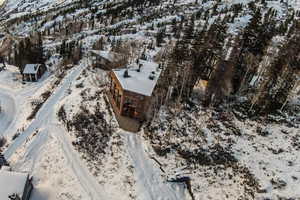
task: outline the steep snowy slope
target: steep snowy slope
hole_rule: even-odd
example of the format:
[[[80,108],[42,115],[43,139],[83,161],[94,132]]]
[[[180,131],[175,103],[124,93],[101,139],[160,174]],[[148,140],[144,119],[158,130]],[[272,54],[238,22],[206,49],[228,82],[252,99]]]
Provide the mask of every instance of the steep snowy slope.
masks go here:
[[[47,0],[38,0],[34,1],[26,0],[7,0],[6,3],[6,9],[8,13],[12,13],[12,12],[16,13],[25,12],[34,12],[48,9],[54,7],[58,5],[62,5],[69,2],[69,3],[72,1],[60,0],[53,0],[55,1]]]
[[[23,60],[38,56],[26,54],[32,48],[36,46],[42,51],[49,70],[38,83],[23,83],[17,67],[11,65],[21,64],[12,60],[7,70],[0,72],[0,101],[4,108],[0,115],[0,136],[4,135],[8,142],[0,150],[8,160],[14,170],[27,171],[34,176],[34,187],[33,200],[107,200],[169,200],[210,199],[215,200],[234,199],[252,199],[265,200],[300,199],[299,148],[299,129],[296,124],[280,125],[270,121],[271,129],[265,133],[269,125],[258,121],[236,119],[231,112],[225,113],[216,112],[212,109],[205,110],[196,99],[189,103],[197,106],[185,105],[181,112],[162,108],[149,128],[135,135],[119,129],[105,94],[107,86],[107,73],[93,65],[94,61],[91,50],[119,51],[132,63],[142,57],[152,62],[156,61],[156,56],[170,42],[176,38],[175,28],[185,31],[194,15],[193,27],[196,33],[205,26],[209,27],[217,21],[228,17],[228,38],[241,33],[253,17],[252,3],[261,8],[262,16],[268,13],[277,13],[275,22],[279,25],[293,15],[299,17],[300,4],[299,0],[214,0],[184,0],[138,1],[106,0],[99,1],[47,0],[3,0],[4,6],[0,8],[0,34],[8,30],[17,39],[11,49],[11,57],[21,59],[18,51],[29,56]],[[24,38],[43,41],[39,45],[33,45],[24,50],[23,45],[28,43]],[[161,47],[156,44],[160,33],[164,36]],[[285,41],[285,34],[278,36],[278,41]],[[138,2],[133,8],[131,2]]]

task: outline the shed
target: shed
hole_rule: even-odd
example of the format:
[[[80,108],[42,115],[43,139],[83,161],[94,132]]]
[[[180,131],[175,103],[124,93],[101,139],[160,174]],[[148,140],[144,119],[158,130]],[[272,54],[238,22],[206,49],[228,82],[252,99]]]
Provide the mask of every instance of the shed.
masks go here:
[[[161,74],[162,69],[156,63],[148,62],[143,62],[138,66],[119,69],[115,69],[110,72],[110,86],[111,104],[116,108],[117,114],[131,118],[141,121],[147,119],[147,113],[151,104],[151,100],[153,96],[153,92],[156,86]]]
[[[29,178],[29,174],[25,173],[13,172],[12,171],[0,170],[0,199],[3,200],[10,200],[9,196],[10,197],[14,196],[14,195],[18,197],[22,200],[29,200],[33,187],[31,178]]]
[[[38,81],[41,77],[46,71],[47,69],[45,65],[43,64],[27,64],[24,69],[23,72],[23,81],[27,81],[32,82]]]

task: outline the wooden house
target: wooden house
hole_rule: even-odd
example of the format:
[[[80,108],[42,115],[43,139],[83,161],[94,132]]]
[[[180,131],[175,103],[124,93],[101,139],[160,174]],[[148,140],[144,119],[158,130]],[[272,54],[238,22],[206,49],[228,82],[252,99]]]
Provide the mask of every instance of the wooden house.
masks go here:
[[[42,64],[27,64],[24,69],[23,72],[23,81],[34,82],[38,81],[41,77],[47,70],[46,66]]]
[[[90,51],[92,63],[92,67],[93,66],[97,68],[100,68],[104,70],[109,70],[117,68],[119,68],[125,65],[127,61],[125,56],[117,53],[116,52],[106,51],[93,50],[91,51]]]
[[[114,108],[115,112],[119,115],[131,118],[139,121],[143,121],[149,118],[149,109],[151,105],[152,100],[154,91],[160,76],[162,69],[158,68],[158,64],[146,62],[139,64],[139,67],[132,67],[119,69],[115,69],[110,72],[110,84],[109,91],[111,98],[111,103]]]
[[[29,177],[29,174],[25,173],[14,172],[5,170],[1,169],[3,170],[0,170],[0,199],[3,200],[19,199],[22,200],[29,200],[33,187],[32,182],[32,178]]]

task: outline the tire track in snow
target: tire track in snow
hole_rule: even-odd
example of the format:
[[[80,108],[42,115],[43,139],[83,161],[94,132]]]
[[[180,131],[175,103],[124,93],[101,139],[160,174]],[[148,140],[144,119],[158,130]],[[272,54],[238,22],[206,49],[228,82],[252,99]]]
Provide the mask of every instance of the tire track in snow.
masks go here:
[[[90,197],[93,200],[98,200],[100,199],[105,200],[109,198],[104,197],[102,192],[105,190],[99,185],[99,184],[96,179],[92,176],[87,168],[79,156],[79,155],[74,149],[66,135],[67,134],[65,130],[61,125],[57,124],[51,124],[51,126],[49,126],[49,130],[54,133],[56,133],[53,135],[57,138],[59,142],[60,140],[61,146],[67,159],[70,164],[70,166],[78,179],[79,180],[81,185],[86,192]]]
[[[140,199],[145,200],[184,200],[184,197],[176,192],[176,190],[172,189],[170,185],[164,182],[160,176],[159,170],[154,168],[153,164],[147,156],[143,148],[141,140],[137,134],[133,133],[125,133],[126,140],[127,144],[126,146],[136,172],[137,183],[139,188]]]
[[[15,118],[16,114],[16,106],[14,98],[7,92],[5,90],[1,89],[0,90],[0,104],[1,108],[0,117],[0,136],[6,136],[6,132],[12,124]]]
[[[26,149],[26,151],[22,157],[22,159],[16,163],[15,168],[20,170],[21,172],[22,170],[21,168],[25,162],[30,162],[30,166],[29,170],[32,171],[33,171],[34,168],[37,160],[39,156],[44,150],[43,145],[47,143],[49,136],[49,132],[45,129],[39,132],[38,132],[34,139]]]
[[[68,162],[70,168],[73,172],[79,183],[83,189],[90,198],[91,200],[108,199],[103,197],[102,192],[104,191],[96,180],[91,174],[77,153],[73,148],[66,135],[67,134],[65,130],[61,125],[57,123],[53,123],[51,118],[45,122],[45,129],[39,132],[29,146],[27,147],[22,160],[19,161],[14,167],[17,169],[21,169],[25,162],[30,162],[30,169],[31,173],[33,171],[39,156],[42,152],[44,150],[43,145],[47,143],[48,139],[52,137],[55,137],[59,143]]]

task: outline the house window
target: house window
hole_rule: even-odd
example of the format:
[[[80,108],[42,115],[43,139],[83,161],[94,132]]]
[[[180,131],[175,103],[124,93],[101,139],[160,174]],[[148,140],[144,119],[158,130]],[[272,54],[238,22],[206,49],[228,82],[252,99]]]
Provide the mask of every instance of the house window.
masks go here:
[[[140,113],[138,109],[139,104],[137,100],[136,102],[136,99],[128,97],[125,97],[124,102],[123,109],[122,111],[123,115],[129,117],[134,118],[138,118],[138,117]]]
[[[117,97],[119,93],[118,89],[114,88],[113,96],[114,100],[117,100]]]
[[[128,97],[127,96],[124,100],[124,103],[133,104],[134,104],[134,100]]]

